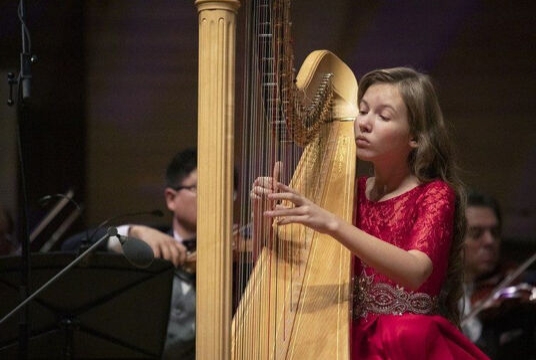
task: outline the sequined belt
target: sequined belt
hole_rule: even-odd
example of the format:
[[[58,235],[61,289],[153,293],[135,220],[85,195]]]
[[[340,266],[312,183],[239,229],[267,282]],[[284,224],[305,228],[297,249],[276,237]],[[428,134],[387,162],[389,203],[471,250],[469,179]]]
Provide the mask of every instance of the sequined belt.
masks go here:
[[[437,297],[433,297],[425,293],[411,292],[406,291],[403,287],[395,286],[385,283],[373,283],[373,275],[369,276],[362,272],[360,276],[354,279],[353,318],[356,320],[370,313],[378,314],[399,315],[404,313],[427,314],[432,314],[437,312],[438,304]]]

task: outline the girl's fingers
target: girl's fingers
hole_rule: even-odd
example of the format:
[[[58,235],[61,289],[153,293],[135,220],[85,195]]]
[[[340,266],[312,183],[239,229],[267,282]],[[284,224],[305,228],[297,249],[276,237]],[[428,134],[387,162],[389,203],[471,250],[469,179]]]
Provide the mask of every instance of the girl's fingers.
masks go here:
[[[287,185],[283,183],[277,183],[277,188],[280,190],[294,194],[299,195],[299,193],[295,190]]]
[[[277,188],[277,184],[279,183],[282,170],[283,164],[281,161],[277,161],[274,165],[272,177],[273,183],[272,185],[275,190]]]

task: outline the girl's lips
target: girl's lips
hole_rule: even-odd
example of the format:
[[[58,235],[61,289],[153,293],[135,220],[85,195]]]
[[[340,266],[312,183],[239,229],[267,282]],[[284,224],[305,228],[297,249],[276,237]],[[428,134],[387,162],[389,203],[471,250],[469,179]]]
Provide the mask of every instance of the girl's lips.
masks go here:
[[[360,147],[365,147],[369,145],[370,143],[366,138],[362,136],[357,136],[355,140],[357,146]]]

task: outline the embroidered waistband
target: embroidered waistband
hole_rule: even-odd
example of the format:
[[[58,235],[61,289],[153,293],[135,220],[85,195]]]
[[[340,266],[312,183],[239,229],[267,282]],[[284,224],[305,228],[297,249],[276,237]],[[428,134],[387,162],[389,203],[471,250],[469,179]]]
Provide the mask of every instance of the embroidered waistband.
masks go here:
[[[385,283],[373,283],[373,275],[367,276],[364,271],[354,281],[353,318],[357,320],[358,318],[363,317],[370,313],[379,314],[400,315],[404,313],[427,314],[431,314],[437,312],[437,297],[433,297],[425,293],[408,292],[403,287],[395,286]]]

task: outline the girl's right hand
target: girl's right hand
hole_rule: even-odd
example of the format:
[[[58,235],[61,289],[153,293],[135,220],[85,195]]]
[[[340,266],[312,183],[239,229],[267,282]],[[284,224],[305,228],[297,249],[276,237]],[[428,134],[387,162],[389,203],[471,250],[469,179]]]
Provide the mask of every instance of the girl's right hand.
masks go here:
[[[274,166],[272,177],[258,177],[254,182],[250,194],[253,203],[252,220],[253,225],[252,240],[252,247],[253,259],[256,260],[264,246],[271,247],[272,229],[272,220],[263,216],[265,211],[274,209],[276,205],[276,201],[268,201],[268,195],[277,192],[277,186],[282,166],[282,162],[277,161]]]
[[[259,200],[267,197],[267,195],[272,193],[277,192],[277,183],[279,182],[280,174],[282,166],[282,162],[279,161],[275,163],[272,177],[259,177],[254,181],[250,195],[251,199],[255,200]]]

